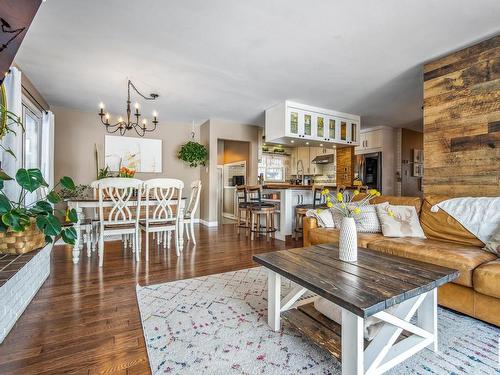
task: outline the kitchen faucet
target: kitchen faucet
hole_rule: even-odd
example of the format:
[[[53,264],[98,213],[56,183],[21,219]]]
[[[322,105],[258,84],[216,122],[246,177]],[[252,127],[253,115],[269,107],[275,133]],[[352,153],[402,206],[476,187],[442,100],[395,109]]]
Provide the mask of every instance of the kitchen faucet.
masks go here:
[[[303,185],[304,183],[304,170],[303,163],[301,159],[298,159],[296,165],[297,174],[297,178],[298,180],[300,175],[300,184]],[[299,167],[300,164],[300,169]]]

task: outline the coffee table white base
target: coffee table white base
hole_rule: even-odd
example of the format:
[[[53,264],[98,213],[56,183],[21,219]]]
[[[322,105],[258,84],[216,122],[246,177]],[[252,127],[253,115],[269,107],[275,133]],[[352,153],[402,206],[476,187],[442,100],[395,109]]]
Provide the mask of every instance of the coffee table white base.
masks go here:
[[[364,350],[364,319],[348,310],[342,308],[342,333],[341,337],[342,359],[342,375],[374,375],[383,373],[425,348],[430,349],[437,353],[437,288],[402,302],[392,313],[382,311],[372,315],[385,323],[376,336]],[[281,275],[268,269],[268,323],[274,331],[280,331],[280,313],[289,309],[310,302],[311,298],[297,302],[307,289],[300,286],[295,287],[281,300]],[[396,343],[403,330],[412,334]],[[409,322],[416,313],[417,319],[416,324]]]

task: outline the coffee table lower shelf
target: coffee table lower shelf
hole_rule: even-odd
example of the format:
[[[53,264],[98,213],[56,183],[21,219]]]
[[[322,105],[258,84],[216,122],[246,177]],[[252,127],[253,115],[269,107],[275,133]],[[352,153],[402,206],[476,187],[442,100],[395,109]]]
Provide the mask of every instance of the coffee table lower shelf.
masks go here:
[[[339,361],[341,361],[342,352],[341,347],[341,325],[328,318],[324,315],[314,308],[314,303],[308,303],[286,311],[281,314],[281,317],[300,333],[318,346],[326,350]],[[412,334],[404,330],[396,341],[396,343]],[[369,345],[369,341],[364,340],[364,349]]]

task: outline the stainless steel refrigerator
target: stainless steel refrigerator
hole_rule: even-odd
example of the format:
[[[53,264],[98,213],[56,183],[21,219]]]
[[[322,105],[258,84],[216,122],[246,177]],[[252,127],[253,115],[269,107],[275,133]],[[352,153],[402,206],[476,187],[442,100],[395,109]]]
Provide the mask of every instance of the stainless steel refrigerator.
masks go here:
[[[381,192],[382,186],[382,152],[377,152],[375,153],[371,153],[359,155],[356,155],[356,160],[354,177],[360,179],[362,183],[370,188],[376,189]]]

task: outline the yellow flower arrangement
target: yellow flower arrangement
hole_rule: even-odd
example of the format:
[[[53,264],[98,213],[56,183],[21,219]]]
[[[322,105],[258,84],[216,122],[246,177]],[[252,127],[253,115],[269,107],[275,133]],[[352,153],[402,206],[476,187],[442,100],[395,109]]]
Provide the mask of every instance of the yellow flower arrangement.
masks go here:
[[[394,212],[393,211],[389,209],[387,212],[388,216],[393,217],[394,216]]]
[[[360,215],[362,206],[370,204],[370,200],[374,197],[377,197],[381,195],[376,189],[370,189],[365,196],[358,200],[354,201],[354,197],[360,194],[360,190],[353,190],[352,194],[344,194],[339,192],[334,195],[330,193],[328,189],[324,188],[321,192],[321,196],[325,196],[324,200],[327,207],[333,209],[338,210],[343,216],[348,217],[352,217],[355,215]],[[393,215],[392,211],[387,213],[391,216]]]

